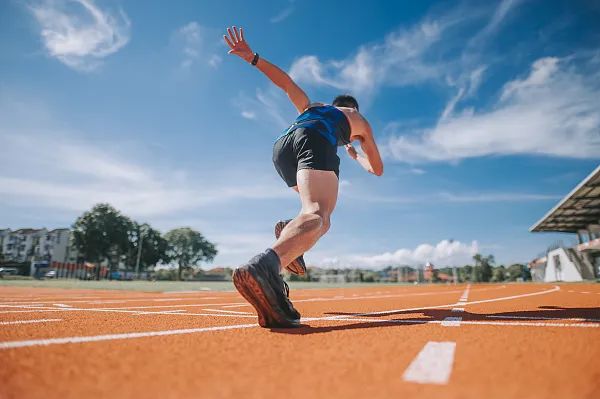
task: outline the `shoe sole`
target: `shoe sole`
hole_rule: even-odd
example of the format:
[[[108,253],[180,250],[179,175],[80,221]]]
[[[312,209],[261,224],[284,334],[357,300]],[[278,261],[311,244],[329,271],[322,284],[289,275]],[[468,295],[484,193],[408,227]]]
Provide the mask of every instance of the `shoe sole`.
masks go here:
[[[298,320],[291,320],[283,316],[273,309],[267,298],[267,296],[257,278],[251,271],[242,267],[234,271],[233,278],[234,285],[240,294],[254,307],[257,312],[259,325],[264,328],[271,327],[282,327],[286,328],[293,327],[297,327],[300,325]]]
[[[306,273],[306,269],[299,260],[303,255],[293,260],[290,264],[286,266],[286,269],[295,274],[299,275],[303,275]],[[283,221],[279,221],[275,226],[275,239],[279,239],[281,233],[287,224],[287,223]]]

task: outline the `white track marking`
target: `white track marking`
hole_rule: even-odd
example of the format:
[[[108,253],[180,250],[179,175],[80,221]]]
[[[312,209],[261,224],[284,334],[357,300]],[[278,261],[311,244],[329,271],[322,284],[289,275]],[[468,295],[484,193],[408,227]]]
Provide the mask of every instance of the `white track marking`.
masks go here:
[[[474,325],[507,326],[549,327],[555,327],[592,328],[600,328],[600,323],[555,323],[533,322],[510,322],[476,321],[461,321],[461,325]],[[315,321],[349,321],[369,323],[396,324],[394,323],[405,324],[440,324],[445,321],[439,320],[417,319],[377,319],[361,318],[346,317],[337,319],[323,318],[302,318],[300,322]]]
[[[186,315],[199,316],[222,317],[256,317],[255,315],[247,316],[239,314],[202,313],[172,313],[172,311],[151,311],[135,310],[139,308],[63,308],[59,309],[49,308],[40,308],[33,311],[38,313],[47,312],[94,312],[117,313],[124,313],[137,315],[150,314],[159,315],[157,314],[170,315]],[[15,313],[20,311],[11,311]],[[183,311],[182,309],[177,311]],[[0,312],[1,313],[7,313],[5,312]]]
[[[230,330],[258,327],[258,324],[235,325],[200,328],[194,329],[157,331],[134,333],[116,334],[82,337],[59,338],[35,340],[0,342],[0,349],[5,349],[34,346],[58,344],[78,343],[110,340],[129,339],[143,337],[169,335],[188,334],[211,331]],[[359,316],[365,316],[415,310],[431,309],[453,307],[453,304],[428,307],[410,308],[381,312],[365,313],[356,317],[344,316],[334,316],[311,318],[302,318],[301,322],[315,321],[357,322],[374,323],[395,323],[418,324],[442,324],[441,320],[421,320],[399,319],[395,320],[373,319]],[[462,325],[520,326],[541,327],[584,328],[600,328],[600,323],[553,323],[541,322],[461,321]],[[500,301],[518,298],[545,294],[558,291],[561,287],[555,286],[551,289],[532,293],[472,302],[477,303]],[[167,313],[173,315],[195,315],[187,313]],[[218,316],[213,313],[208,316]],[[240,315],[232,317],[246,317]]]
[[[61,308],[71,308],[72,306],[60,303],[54,303],[53,306]]]
[[[353,316],[357,317],[368,316],[382,315],[405,312],[413,311],[454,307],[457,304],[453,303],[451,304],[420,307],[399,309],[383,311],[361,313]],[[558,291],[560,290],[560,286],[554,286],[553,288],[537,292],[490,299],[467,302],[464,305],[494,302],[516,299],[533,296],[542,295]],[[346,315],[341,316],[332,316],[327,318],[328,320],[349,317]]]
[[[215,309],[206,308],[201,310],[205,311],[218,312],[219,312],[235,314],[243,314],[247,315],[248,314],[253,314],[249,312],[227,311],[229,310]]]
[[[533,322],[506,322],[500,321],[496,322],[480,321],[462,321],[461,324],[478,325],[484,325],[507,326],[521,326],[544,327],[569,327],[592,328],[596,328],[600,327],[600,323],[555,323]]]
[[[407,294],[386,295],[376,296],[361,296],[341,298],[335,297],[321,297],[315,298],[294,300],[294,303],[305,302],[316,302],[339,301],[351,300],[372,299],[378,299],[404,297],[419,296],[425,296],[456,293],[461,291],[447,291],[443,292],[430,292]],[[126,306],[121,309],[151,309],[177,307],[195,307],[218,306],[225,308],[243,307],[252,306],[246,302],[227,302],[225,303],[211,303],[189,304],[158,305],[138,306]],[[0,307],[13,308],[25,308],[36,307],[32,304],[23,304],[19,305],[13,304],[8,304],[4,305],[0,305]],[[145,301],[149,299],[133,299],[131,300],[123,300],[123,302]],[[63,301],[66,303],[85,303],[88,301]],[[104,301],[94,301],[93,304],[102,304]],[[206,298],[196,298],[202,300]],[[108,304],[112,302],[104,302]],[[40,309],[44,308],[40,305]]]
[[[448,383],[453,365],[456,346],[456,342],[436,342],[430,341],[422,349],[403,374],[403,380],[423,384],[439,384],[443,385]]]
[[[462,294],[459,300],[459,302],[466,302],[468,299],[469,294],[471,286],[471,284],[468,284],[465,290]]]
[[[64,320],[62,319],[35,319],[33,320],[24,320],[14,321],[0,322],[0,325],[7,325],[24,324],[37,323],[56,322]]]
[[[549,317],[544,317],[530,316],[532,317],[524,316],[507,316],[497,315],[499,316],[492,315],[488,315],[485,317],[489,318],[510,319],[515,319],[538,320],[548,320],[571,321],[583,321],[596,322],[600,322],[600,319],[594,318],[571,318]]]
[[[178,301],[187,300],[187,301],[196,299],[199,300],[207,300],[218,299],[218,297],[179,298],[145,298],[140,298],[111,299],[77,300],[45,301],[27,302],[29,301],[17,301],[0,303],[0,307],[12,307],[22,305],[30,305],[53,304],[59,302],[65,304],[69,303],[94,304],[119,303],[134,302],[143,302],[147,301],[163,302]]]
[[[455,304],[456,308],[452,308],[451,312],[464,312],[465,308],[469,295],[471,284],[467,284],[467,285],[458,302]],[[463,317],[447,317],[441,322],[441,326],[446,327],[459,327]]]
[[[459,327],[461,323],[462,319],[462,317],[446,317],[441,323],[442,326],[447,327]]]
[[[178,335],[190,334],[215,331],[232,330],[247,328],[256,328],[259,324],[238,324],[240,325],[221,326],[200,328],[171,330],[155,331],[117,334],[98,335],[94,336],[72,337],[44,339],[6,342],[0,342],[0,349],[6,349],[27,347],[36,346],[44,346],[62,344],[82,343],[115,340],[129,339],[149,337],[159,336]]]
[[[51,309],[43,310],[37,309],[35,310],[14,310],[4,311],[0,311],[0,314],[19,313],[37,313],[56,312],[62,312],[65,310],[63,309]]]

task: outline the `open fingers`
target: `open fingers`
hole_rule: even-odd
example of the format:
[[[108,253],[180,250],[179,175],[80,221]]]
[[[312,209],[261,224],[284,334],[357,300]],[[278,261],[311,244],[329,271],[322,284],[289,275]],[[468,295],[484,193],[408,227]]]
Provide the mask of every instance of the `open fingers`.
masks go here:
[[[230,40],[235,44],[237,44],[238,41],[237,41],[235,36],[231,28],[227,28],[227,29],[229,36]]]
[[[236,26],[233,26],[233,30],[235,35],[236,41],[239,42],[241,41],[241,38],[238,32],[238,30]]]
[[[228,46],[233,50],[234,49],[234,45],[233,44],[230,40],[227,35],[223,35],[223,37]]]
[[[244,39],[243,29],[244,28],[240,27],[240,37],[242,41],[246,39]]]

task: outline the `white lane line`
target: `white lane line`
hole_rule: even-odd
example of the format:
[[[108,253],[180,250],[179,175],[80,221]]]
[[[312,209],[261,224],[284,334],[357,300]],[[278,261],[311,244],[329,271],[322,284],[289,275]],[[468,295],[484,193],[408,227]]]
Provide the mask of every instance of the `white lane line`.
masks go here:
[[[572,318],[550,317],[528,316],[505,316],[497,315],[499,316],[491,315],[486,315],[487,318],[510,319],[515,319],[538,320],[549,320],[572,321],[581,321],[600,322],[600,319],[594,318]]]
[[[533,322],[508,322],[478,321],[461,321],[461,325],[474,325],[507,326],[547,327],[563,327],[586,328],[600,328],[600,323],[555,323]],[[403,324],[440,324],[444,322],[441,320],[417,319],[381,319],[359,318],[345,316],[342,318],[333,319],[329,318],[302,318],[300,322],[317,321],[352,321],[356,322],[392,324],[396,323]]]
[[[54,303],[53,306],[61,308],[71,308],[72,306],[60,303]]]
[[[438,384],[443,385],[448,383],[451,374],[454,358],[456,346],[456,342],[437,342],[429,341],[423,348],[409,366],[403,375],[405,381],[423,384]]]
[[[462,319],[462,317],[446,317],[441,323],[442,326],[447,327],[459,327],[461,323]]]
[[[459,302],[464,302],[462,303],[467,302],[471,287],[471,284],[467,284],[467,285],[459,300]]]
[[[496,322],[478,321],[462,321],[461,324],[478,325],[484,325],[507,326],[521,326],[544,327],[568,327],[591,328],[596,328],[600,327],[600,323],[555,323],[533,322],[508,322],[500,321]]]
[[[221,326],[200,328],[171,330],[155,331],[131,333],[99,335],[95,336],[71,337],[45,339],[5,342],[0,342],[0,349],[5,349],[38,346],[44,346],[61,344],[80,343],[127,339],[159,336],[178,335],[217,331],[259,327],[258,324],[238,324],[240,325]]]
[[[219,312],[235,314],[241,314],[246,315],[251,314],[253,313],[247,312],[231,311],[219,309],[214,309],[206,308],[201,310],[204,310],[202,311]]]
[[[361,313],[354,315],[355,317],[370,316],[382,315],[406,312],[422,310],[435,309],[454,307],[457,304],[453,303],[452,304],[440,305],[421,307],[398,309],[383,311]],[[466,304],[475,304],[495,302],[503,301],[547,294],[561,290],[559,286],[554,286],[553,288],[536,292],[509,296],[490,299],[467,302]],[[330,320],[338,318],[345,318],[349,316],[344,315],[342,316],[331,316],[325,319]]]
[[[0,314],[19,313],[37,313],[56,312],[63,312],[66,310],[62,309],[45,309],[39,310],[41,309],[38,309],[34,310],[16,310],[4,311],[0,311]]]
[[[16,321],[0,322],[0,325],[7,325],[24,324],[37,323],[56,322],[64,320],[62,319],[35,319],[33,320],[22,320]]]
[[[159,312],[153,312],[143,311],[132,313],[134,315],[140,315],[159,314],[175,314],[183,312],[186,312],[186,310],[182,309],[179,309],[175,310],[171,310]]]
[[[257,317],[248,312],[249,316],[238,314],[203,313],[174,313],[170,310],[162,311],[150,311],[138,310],[135,308],[63,308],[59,309],[49,308],[40,308],[35,310],[34,312],[76,312],[94,312],[117,313],[122,313],[138,315],[148,314],[179,315],[208,316],[213,317]],[[184,310],[178,309],[179,312]],[[19,311],[11,311],[15,313]],[[180,307],[186,306],[184,304]],[[1,313],[7,313],[5,312],[0,312]]]

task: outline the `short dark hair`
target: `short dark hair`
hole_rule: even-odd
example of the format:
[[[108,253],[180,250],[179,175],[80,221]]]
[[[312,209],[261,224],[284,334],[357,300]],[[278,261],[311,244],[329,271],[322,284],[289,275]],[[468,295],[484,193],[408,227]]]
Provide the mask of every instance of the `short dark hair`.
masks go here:
[[[333,100],[332,105],[335,106],[345,107],[356,108],[357,112],[359,110],[359,106],[357,100],[352,96],[348,94],[341,94],[343,95],[339,95]]]

